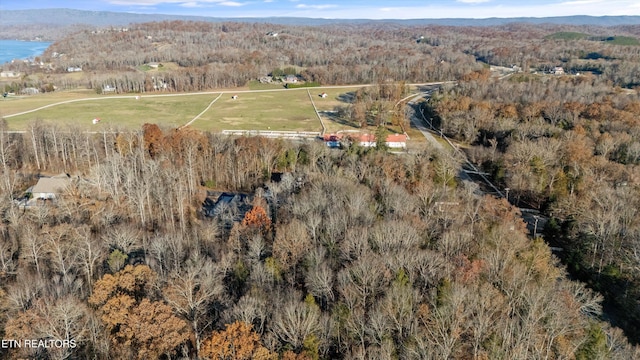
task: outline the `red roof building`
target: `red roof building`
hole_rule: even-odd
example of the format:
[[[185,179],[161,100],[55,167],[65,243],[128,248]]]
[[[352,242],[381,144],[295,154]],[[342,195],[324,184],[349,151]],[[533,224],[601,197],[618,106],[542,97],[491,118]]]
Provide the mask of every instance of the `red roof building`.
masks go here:
[[[377,145],[375,135],[366,133],[356,133],[352,134],[324,134],[323,139],[327,146],[334,148],[340,147],[341,142],[346,139],[358,144],[363,147],[376,147]],[[385,142],[386,146],[390,148],[406,148],[407,135],[401,134],[391,134],[386,137]]]

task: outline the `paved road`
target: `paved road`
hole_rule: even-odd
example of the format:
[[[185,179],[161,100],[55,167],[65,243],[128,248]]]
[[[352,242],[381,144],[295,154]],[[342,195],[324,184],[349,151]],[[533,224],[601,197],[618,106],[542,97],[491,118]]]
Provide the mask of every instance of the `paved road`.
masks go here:
[[[462,151],[445,136],[443,136],[453,150],[462,156],[465,162],[458,175],[459,179],[465,182],[475,183],[479,185],[485,185],[484,190],[481,186],[476,189],[479,195],[486,194],[490,194],[500,197],[505,198],[506,194],[499,189],[481,172],[467,159],[466,154]],[[411,123],[413,127],[419,130],[431,144],[438,149],[444,149],[443,145],[434,138],[434,132],[440,137],[442,134],[435,131],[429,119],[422,114],[416,111],[416,103],[423,98],[427,98],[431,95],[431,91],[426,91],[419,94],[415,94],[407,104]],[[527,224],[527,228],[533,237],[538,237],[548,222],[549,218],[543,215],[537,209],[519,208],[523,221]],[[562,249],[554,248],[553,251],[562,251]],[[493,191],[488,190],[490,187]]]
[[[443,145],[435,138],[429,128],[432,127],[428,119],[423,114],[418,112],[417,109],[416,104],[420,99],[427,98],[431,95],[431,92],[423,92],[412,97],[411,100],[407,103],[408,115],[410,120],[410,124],[415,128],[419,130],[430,144],[435,148],[440,150],[444,149]],[[428,123],[429,127],[427,127]]]

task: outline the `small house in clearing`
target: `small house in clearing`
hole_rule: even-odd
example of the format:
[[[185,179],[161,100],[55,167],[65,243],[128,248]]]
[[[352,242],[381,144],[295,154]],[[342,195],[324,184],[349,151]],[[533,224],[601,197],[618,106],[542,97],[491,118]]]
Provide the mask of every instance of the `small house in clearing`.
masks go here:
[[[285,82],[290,83],[296,83],[298,82],[298,78],[294,75],[286,75],[285,80]]]
[[[40,90],[36,88],[32,87],[28,87],[21,90],[20,93],[24,95],[35,95],[40,93]]]
[[[355,141],[359,142],[359,145],[363,147],[376,147],[376,138],[374,134],[358,134],[357,136],[353,138],[354,143]]]
[[[403,134],[390,134],[392,135],[388,135],[385,141],[386,146],[390,148],[406,148],[407,135]]]
[[[51,177],[44,177],[40,178],[36,184],[31,189],[32,198],[36,199],[53,200],[69,186],[71,182],[71,178],[66,174],[61,174]]]
[[[341,146],[341,136],[334,134],[326,134],[322,137],[327,147],[332,148],[340,148]]]
[[[0,73],[0,77],[19,77],[21,74],[19,72],[9,71],[3,71],[1,72]]]

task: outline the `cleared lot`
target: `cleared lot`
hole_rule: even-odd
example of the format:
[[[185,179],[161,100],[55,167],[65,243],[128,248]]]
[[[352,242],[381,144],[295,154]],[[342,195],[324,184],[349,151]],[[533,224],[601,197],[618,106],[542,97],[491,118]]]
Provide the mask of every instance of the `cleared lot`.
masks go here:
[[[155,123],[165,127],[178,127],[188,123],[200,114],[191,124],[193,128],[206,131],[237,130],[308,131],[322,131],[322,126],[314,110],[314,104],[320,113],[328,132],[349,129],[353,129],[352,124],[336,117],[334,110],[339,106],[347,106],[358,87],[327,87],[319,88],[253,90],[245,90],[188,94],[169,94],[159,95],[153,94],[99,95],[86,91],[61,92],[28,96],[12,97],[0,102],[0,115],[6,117],[10,130],[25,130],[31,122],[38,120],[48,123],[79,126],[88,130],[112,129],[139,129],[143,123]],[[208,110],[204,111],[217,96],[221,96]],[[39,110],[15,116],[10,115],[35,109]],[[95,125],[91,122],[95,118],[101,118],[100,124]]]
[[[40,120],[44,122],[85,127],[96,130],[105,127],[139,129],[143,123],[154,123],[168,127],[176,127],[186,124],[204,110],[221,92],[194,94],[168,94],[164,96],[151,95],[108,95],[98,96],[88,91],[74,91],[24,96],[12,96],[0,102],[0,116],[5,116],[11,130],[25,130],[30,122]],[[197,129],[210,131],[231,130],[275,130],[298,131],[320,131],[322,127],[315,113],[307,89],[294,89],[288,90],[275,89],[270,90],[227,92],[207,111],[190,125]],[[313,87],[310,93],[319,110],[331,109],[340,102],[337,98],[341,91],[353,91],[352,88],[329,90],[335,94],[332,98],[323,98],[319,96],[323,91]],[[16,116],[11,115],[40,108],[45,106],[50,106],[39,110]],[[92,124],[93,118],[100,118],[101,122],[97,125]],[[236,100],[231,97],[237,95]]]

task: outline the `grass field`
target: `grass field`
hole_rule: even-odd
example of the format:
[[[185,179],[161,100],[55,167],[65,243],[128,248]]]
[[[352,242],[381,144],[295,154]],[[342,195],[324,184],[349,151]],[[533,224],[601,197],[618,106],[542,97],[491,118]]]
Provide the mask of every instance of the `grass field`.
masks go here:
[[[142,97],[137,101],[134,96],[126,98],[119,98],[106,96],[96,100],[91,100],[62,104],[27,114],[11,117],[6,119],[10,129],[15,130],[25,130],[29,123],[36,120],[63,125],[75,125],[95,129],[99,127],[130,128],[139,129],[143,123],[155,123],[167,126],[177,127],[189,121],[204,109],[218,95],[193,95],[191,96],[163,97]],[[7,102],[22,102],[32,104],[31,109],[44,105],[42,100],[35,96],[13,100]],[[96,117],[101,119],[101,124],[93,125],[91,121]],[[49,102],[64,101],[64,96]],[[1,113],[5,114],[4,108]],[[22,108],[27,106],[22,104]]]
[[[155,123],[165,127],[178,127],[187,123],[202,113],[190,126],[196,129],[206,131],[239,130],[310,131],[322,131],[322,126],[313,109],[313,103],[321,113],[328,133],[355,128],[351,124],[331,116],[337,106],[347,106],[357,87],[325,88],[306,88],[283,90],[282,87],[255,89],[226,90],[221,96],[208,110],[204,111],[220,93],[196,94],[173,94],[178,96],[164,96],[158,97],[142,94],[137,101],[134,93],[122,96],[108,95],[97,95],[91,91],[81,91],[59,92],[29,96],[18,96],[0,101],[0,117],[34,109],[47,105],[69,100],[86,99],[88,100],[56,105],[30,113],[6,118],[10,130],[25,130],[32,121],[39,120],[49,123],[80,126],[92,130],[98,130],[102,128],[139,129],[143,123]],[[92,125],[92,118],[101,118],[100,124]],[[324,98],[320,96],[324,91],[328,95]],[[231,99],[234,94],[238,95],[237,99]]]
[[[634,45],[640,45],[640,40],[634,37],[624,36],[592,36],[588,34],[584,33],[576,32],[557,32],[552,34],[544,37],[548,39],[561,40],[578,40],[585,39],[593,41],[601,41],[606,42],[610,44],[627,46]]]
[[[205,113],[191,125],[194,129],[213,131],[226,130],[263,130],[286,131],[320,131],[322,127],[314,111],[306,89],[296,89],[296,90],[249,92],[239,92],[237,100],[232,99],[233,93],[226,93]]]
[[[574,40],[585,39],[589,37],[591,35],[587,34],[578,32],[557,32],[547,36],[545,37],[549,39],[562,40]]]
[[[63,101],[93,97],[97,97],[95,91],[87,90],[80,90],[78,91],[69,91],[59,92],[40,94],[32,96],[11,96],[5,99],[0,99],[0,116],[8,115],[41,107],[46,105]]]
[[[640,41],[636,38],[635,37],[621,36],[615,36],[613,37],[608,37],[602,41],[608,42],[608,43],[616,45],[631,46],[635,46],[640,45]]]

